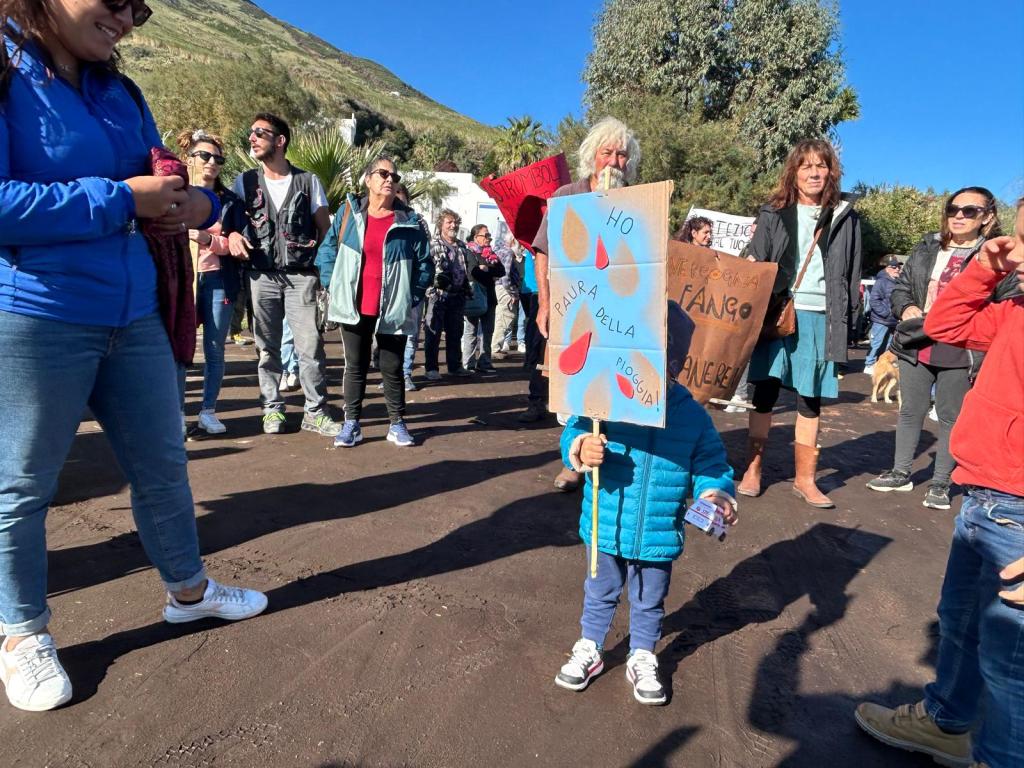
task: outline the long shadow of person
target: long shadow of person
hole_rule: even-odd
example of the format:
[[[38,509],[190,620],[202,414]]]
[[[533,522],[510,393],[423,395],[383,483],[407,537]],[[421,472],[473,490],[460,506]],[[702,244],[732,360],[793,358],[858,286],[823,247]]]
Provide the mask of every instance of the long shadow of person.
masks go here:
[[[891,682],[887,689],[856,697],[848,693],[806,694],[801,692],[800,659],[809,649],[811,635],[825,627],[827,618],[816,611],[808,615],[800,626],[779,636],[773,650],[760,662],[748,710],[748,720],[755,728],[796,742],[796,749],[778,763],[777,768],[802,768],[827,765],[831,768],[861,768],[899,765],[908,768],[924,768],[935,765],[929,757],[896,750],[880,743],[859,731],[852,715],[860,700],[881,701],[891,707],[921,699],[921,686],[897,681]],[[938,636],[937,622],[933,622],[927,631],[929,646],[919,661],[933,667],[937,656]]]
[[[351,518],[470,487],[502,475],[543,466],[557,457],[557,449],[553,447],[533,454],[511,457],[498,461],[488,458],[476,460],[447,460],[380,475],[365,475],[343,482],[331,484],[300,483],[238,493],[203,504],[208,511],[196,518],[202,555],[223,550],[268,534],[313,522]],[[135,531],[120,534],[102,542],[56,550],[49,553],[50,595],[60,594],[105,582],[151,566]]]
[[[409,551],[355,563],[293,581],[268,592],[269,613],[276,613],[346,594],[371,590],[475,567],[543,547],[578,546],[579,501],[575,498],[546,493],[517,500],[497,510],[489,517],[471,522],[430,543]],[[61,650],[61,660],[74,681],[76,702],[92,696],[109,668],[120,656],[135,650],[216,627],[218,622],[202,621],[190,625],[153,624],[116,633],[100,640],[81,643]]]
[[[703,588],[663,622],[663,638],[673,638],[658,656],[663,682],[669,687],[679,663],[705,645],[719,640],[752,624],[762,624],[777,619],[788,606],[807,595],[814,608],[815,619],[822,627],[834,623],[844,615],[848,601],[847,586],[864,567],[892,540],[888,537],[827,523],[819,523],[795,538],[775,543],[739,563],[729,573]],[[615,664],[628,652],[628,637],[607,653],[606,659]]]

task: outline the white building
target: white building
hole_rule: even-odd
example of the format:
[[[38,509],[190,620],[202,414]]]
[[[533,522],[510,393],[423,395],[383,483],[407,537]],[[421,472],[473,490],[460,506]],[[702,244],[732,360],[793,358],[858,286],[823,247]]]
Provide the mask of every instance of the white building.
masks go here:
[[[432,176],[447,183],[455,191],[442,202],[441,207],[436,209],[427,201],[421,199],[412,202],[414,209],[424,216],[430,226],[432,234],[436,234],[436,221],[441,208],[448,208],[458,213],[462,220],[459,236],[463,241],[467,238],[470,228],[476,224],[486,224],[494,238],[493,242],[496,246],[510,231],[495,203],[480,186],[475,183],[471,173],[435,172]],[[425,175],[423,171],[410,171],[407,175],[412,179]]]
[[[357,125],[357,120],[353,112],[351,118],[339,120],[339,129],[343,138],[349,146],[353,146],[355,141]]]

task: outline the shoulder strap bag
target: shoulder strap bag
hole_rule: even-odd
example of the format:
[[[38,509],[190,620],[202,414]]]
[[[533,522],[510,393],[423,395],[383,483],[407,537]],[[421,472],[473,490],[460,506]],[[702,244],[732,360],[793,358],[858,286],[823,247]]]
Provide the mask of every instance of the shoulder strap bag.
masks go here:
[[[821,226],[816,231],[810,247],[805,258],[800,272],[792,290],[786,295],[773,296],[767,312],[760,336],[760,340],[771,340],[784,338],[794,334],[796,330],[795,302],[793,294],[797,291],[804,277],[814,251],[825,226]]]

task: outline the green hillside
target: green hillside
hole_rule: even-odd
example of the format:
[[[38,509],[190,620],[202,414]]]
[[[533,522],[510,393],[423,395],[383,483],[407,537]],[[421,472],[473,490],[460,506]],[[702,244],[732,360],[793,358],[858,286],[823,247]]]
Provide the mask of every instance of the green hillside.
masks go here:
[[[488,140],[495,131],[436,102],[374,62],[349,55],[313,35],[278,20],[249,0],[150,0],[155,14],[145,26],[133,32],[120,46],[124,70],[139,82],[152,106],[162,130],[175,131],[200,125],[230,135],[246,127],[255,109],[274,109],[297,121],[348,117],[354,106],[382,119],[383,125],[401,123],[414,134],[433,128],[450,130],[469,139]]]

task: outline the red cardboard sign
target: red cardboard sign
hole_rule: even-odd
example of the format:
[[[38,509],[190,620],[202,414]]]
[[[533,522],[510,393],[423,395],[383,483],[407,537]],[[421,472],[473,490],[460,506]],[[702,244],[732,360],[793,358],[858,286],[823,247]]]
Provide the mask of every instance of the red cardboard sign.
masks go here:
[[[516,239],[525,247],[530,248],[547,207],[547,199],[560,187],[571,182],[571,178],[564,154],[560,153],[511,172],[501,177],[487,176],[479,184],[495,202]]]

